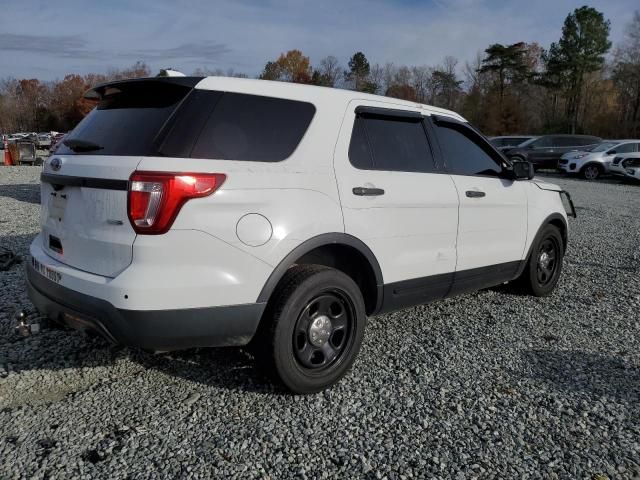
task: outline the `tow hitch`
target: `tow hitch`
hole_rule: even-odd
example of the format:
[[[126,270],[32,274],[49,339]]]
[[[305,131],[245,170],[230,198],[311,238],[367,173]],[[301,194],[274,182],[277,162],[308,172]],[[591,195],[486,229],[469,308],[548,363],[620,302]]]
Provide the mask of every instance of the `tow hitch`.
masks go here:
[[[16,312],[14,317],[16,325],[15,330],[20,336],[26,337],[40,333],[43,330],[48,326],[48,318],[32,313],[30,314],[22,310]]]

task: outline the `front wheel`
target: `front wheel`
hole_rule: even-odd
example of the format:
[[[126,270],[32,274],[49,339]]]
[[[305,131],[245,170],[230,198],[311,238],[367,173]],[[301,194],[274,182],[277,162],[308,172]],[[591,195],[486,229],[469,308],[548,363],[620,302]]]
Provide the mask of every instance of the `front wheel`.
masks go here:
[[[560,231],[555,225],[547,225],[535,241],[524,271],[518,280],[521,286],[529,293],[535,296],[541,297],[550,295],[557,285],[561,272],[564,253],[564,245]]]
[[[360,349],[366,323],[366,313],[363,298],[359,288],[349,276],[335,269],[317,265],[300,265],[291,268],[285,275],[271,299],[258,335],[253,341],[253,347],[262,366],[267,368],[271,374],[292,392],[302,394],[314,393],[325,389],[338,381],[349,370]]]
[[[602,172],[600,167],[597,165],[591,164],[584,166],[581,172],[583,177],[588,180],[595,180],[600,176]]]

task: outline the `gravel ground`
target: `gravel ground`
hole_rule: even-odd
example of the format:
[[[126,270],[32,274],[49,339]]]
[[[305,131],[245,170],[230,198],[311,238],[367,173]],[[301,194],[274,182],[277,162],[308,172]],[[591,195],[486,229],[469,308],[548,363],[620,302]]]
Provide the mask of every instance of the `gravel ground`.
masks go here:
[[[0,275],[0,478],[425,478],[640,478],[640,186],[608,181],[589,183],[579,180],[550,177],[573,193],[579,217],[571,222],[570,247],[558,291],[549,298],[538,299],[492,289],[371,319],[361,354],[352,372],[335,389],[313,396],[291,396],[278,392],[257,372],[250,358],[237,349],[214,349],[155,356],[127,349],[113,349],[102,340],[74,332],[49,331],[24,339],[13,336],[10,324],[14,309],[31,306],[24,291],[21,266]],[[0,168],[0,243],[26,255],[28,243],[38,230],[38,167]]]

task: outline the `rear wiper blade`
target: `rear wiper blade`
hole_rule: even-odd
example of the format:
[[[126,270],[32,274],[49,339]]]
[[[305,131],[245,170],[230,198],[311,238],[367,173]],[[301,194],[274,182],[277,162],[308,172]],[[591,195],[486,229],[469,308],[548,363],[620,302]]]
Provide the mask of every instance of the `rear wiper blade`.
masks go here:
[[[62,143],[75,152],[84,152],[100,150],[105,148],[93,142],[84,140],[76,139],[65,139]]]

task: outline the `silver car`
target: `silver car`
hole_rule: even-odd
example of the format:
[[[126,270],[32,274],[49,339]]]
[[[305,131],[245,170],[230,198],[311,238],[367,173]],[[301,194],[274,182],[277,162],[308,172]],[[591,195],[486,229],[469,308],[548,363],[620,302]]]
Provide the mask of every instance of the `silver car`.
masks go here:
[[[561,158],[558,165],[558,169],[567,173],[577,173],[589,180],[594,180],[603,174],[609,174],[611,163],[616,155],[623,154],[632,153],[640,151],[640,140],[632,140],[617,140],[605,141],[590,151],[574,151],[564,154]]]

